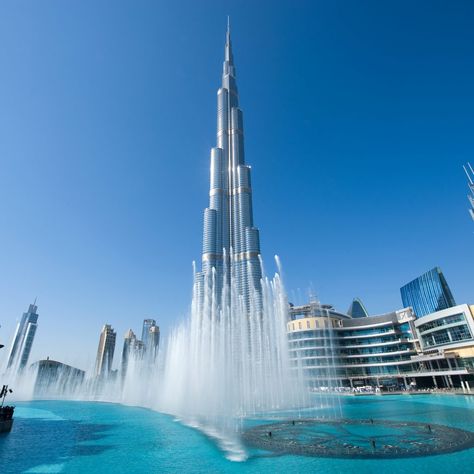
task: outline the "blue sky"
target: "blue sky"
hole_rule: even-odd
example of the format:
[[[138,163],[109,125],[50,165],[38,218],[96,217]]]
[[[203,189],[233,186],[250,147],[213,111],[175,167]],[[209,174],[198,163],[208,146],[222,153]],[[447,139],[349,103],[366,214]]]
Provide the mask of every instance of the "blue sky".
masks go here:
[[[209,150],[215,143],[215,101],[221,73],[226,16],[230,13],[241,103],[244,112],[247,162],[253,166],[254,218],[261,231],[262,250],[268,272],[274,272],[273,255],[280,255],[290,300],[304,302],[311,288],[321,300],[345,311],[354,296],[359,296],[372,314],[400,308],[399,286],[437,265],[442,268],[458,302],[474,302],[472,269],[474,225],[467,212],[467,188],[461,165],[474,157],[474,2],[285,1],[187,2],[57,1],[3,1],[0,7],[0,299],[0,341],[10,344],[16,322],[37,295],[40,320],[31,360],[48,356],[85,368],[94,361],[100,327],[107,321],[118,330],[117,356],[124,332],[130,327],[139,332],[144,317],[156,317],[165,334],[189,312],[192,278],[191,260],[200,258],[203,208],[207,205]]]

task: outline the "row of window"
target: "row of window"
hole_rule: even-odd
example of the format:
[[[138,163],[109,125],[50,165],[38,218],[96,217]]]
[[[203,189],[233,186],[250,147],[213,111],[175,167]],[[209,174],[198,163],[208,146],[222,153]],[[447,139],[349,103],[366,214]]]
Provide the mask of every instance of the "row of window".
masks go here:
[[[329,378],[367,377],[372,376],[395,375],[413,372],[417,372],[417,368],[412,364],[405,364],[398,366],[387,366],[367,367],[339,368],[340,369],[314,368],[308,369],[304,371],[305,375],[319,379],[326,377]]]
[[[301,359],[297,362],[303,366],[315,366],[313,365],[321,366],[330,365],[328,366],[339,365],[351,365],[370,364],[374,364],[396,362],[402,362],[410,359],[410,354],[401,354],[396,356],[388,355],[376,356],[372,356],[361,358],[340,359],[336,358]],[[296,363],[296,358],[292,360]]]
[[[321,321],[313,320],[313,326],[317,328],[324,328],[335,327],[339,325],[339,321],[326,319]],[[305,322],[301,321],[296,321],[291,323],[291,331],[306,329],[311,329],[311,320],[306,320]]]
[[[391,346],[381,347],[380,346],[357,349],[345,349],[340,346],[334,347],[314,348],[297,350],[293,352],[294,357],[322,357],[326,356],[333,357],[343,357],[355,355],[380,355],[389,354],[395,352],[400,352],[414,350],[413,344],[400,344]]]
[[[397,335],[391,335],[391,336],[367,338],[365,339],[354,339],[348,340],[337,338],[332,339],[328,337],[321,337],[302,340],[290,340],[290,348],[321,347],[334,347],[343,348],[347,346],[367,346],[392,342],[397,343],[401,337]]]
[[[442,329],[422,336],[423,345],[427,347],[431,347],[460,341],[471,340],[472,336],[470,332],[469,328],[466,323],[465,325]]]
[[[434,328],[451,324],[458,322],[462,322],[466,320],[465,319],[464,313],[457,314],[434,320],[419,326],[418,328],[419,332],[424,332]]]
[[[365,336],[375,334],[383,334],[388,332],[392,332],[395,330],[393,326],[385,326],[383,327],[379,327],[361,330],[354,330],[338,331],[338,336],[343,337],[348,337]]]

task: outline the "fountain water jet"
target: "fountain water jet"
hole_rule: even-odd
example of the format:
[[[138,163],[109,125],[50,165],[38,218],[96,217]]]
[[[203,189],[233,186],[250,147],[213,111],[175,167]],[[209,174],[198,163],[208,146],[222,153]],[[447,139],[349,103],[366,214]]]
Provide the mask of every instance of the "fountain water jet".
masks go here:
[[[215,436],[236,442],[243,418],[274,410],[293,409],[307,404],[307,392],[297,371],[291,370],[286,331],[286,324],[288,317],[288,303],[280,276],[276,274],[272,280],[263,277],[261,295],[252,293],[248,310],[234,284],[225,284],[219,299],[216,287],[215,271],[204,279],[204,302],[195,282],[191,318],[171,334],[168,344],[158,404],[160,410],[175,414],[183,421],[200,427]]]

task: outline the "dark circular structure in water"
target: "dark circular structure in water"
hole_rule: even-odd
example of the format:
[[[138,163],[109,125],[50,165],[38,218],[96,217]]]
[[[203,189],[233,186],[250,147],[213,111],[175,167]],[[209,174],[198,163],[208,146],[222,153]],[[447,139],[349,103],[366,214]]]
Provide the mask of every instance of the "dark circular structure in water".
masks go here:
[[[392,458],[426,456],[454,452],[474,447],[474,433],[469,431],[436,424],[382,420],[364,420],[346,419],[336,420],[298,419],[252,427],[243,432],[243,440],[249,446],[282,454],[289,454],[309,456],[346,458]]]

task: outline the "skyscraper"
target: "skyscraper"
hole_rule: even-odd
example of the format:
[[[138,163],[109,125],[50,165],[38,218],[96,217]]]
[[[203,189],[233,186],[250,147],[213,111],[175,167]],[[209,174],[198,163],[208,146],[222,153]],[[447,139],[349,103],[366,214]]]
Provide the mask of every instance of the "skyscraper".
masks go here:
[[[468,199],[470,203],[471,208],[470,206],[469,212],[473,220],[474,220],[474,171],[470,163],[467,163],[467,165],[463,167],[468,179],[468,185],[470,192],[468,195]]]
[[[100,335],[99,344],[97,353],[96,364],[96,376],[101,377],[109,374],[111,370],[112,366],[115,347],[116,339],[116,333],[110,325],[106,324],[103,328]]]
[[[418,317],[455,306],[456,304],[450,289],[444,276],[440,268],[436,267],[405,285],[400,289],[402,301],[404,307],[412,307],[417,317]]]
[[[202,264],[202,271],[197,274],[198,283],[203,282],[206,277],[210,277],[215,268],[215,287],[218,299],[226,282],[233,284],[248,310],[252,300],[258,305],[261,298],[261,274],[259,232],[253,222],[251,178],[250,167],[245,163],[244,150],[243,115],[239,105],[239,100],[236,82],[236,71],[234,63],[230,35],[230,28],[228,24],[226,36],[225,53],[221,86],[217,92],[217,146],[211,149],[210,160],[210,196],[209,207],[204,210],[204,222]]]
[[[154,325],[149,328],[149,332],[147,342],[146,348],[147,358],[150,362],[154,362],[157,356],[159,348],[160,336],[160,330],[159,326]]]
[[[143,321],[142,336],[142,340],[144,345],[146,356],[148,362],[154,362],[156,358],[158,352],[160,337],[160,331],[159,326],[156,325],[156,320],[152,319],[146,319]]]
[[[23,313],[22,317],[17,326],[12,345],[9,355],[7,365],[7,369],[14,368],[18,368],[18,370],[22,370],[27,364],[38,325],[37,324],[38,318],[36,301],[32,304],[30,304],[27,312]]]
[[[124,376],[126,373],[130,356],[130,354],[135,346],[137,340],[135,334],[130,328],[125,335],[124,339],[124,343],[122,353],[122,358],[121,365],[122,375]]]
[[[150,328],[156,325],[156,320],[152,319],[146,319],[143,321],[142,332],[142,337],[141,339],[145,346],[146,347],[148,343],[149,332]]]

